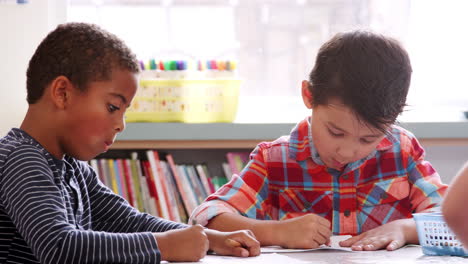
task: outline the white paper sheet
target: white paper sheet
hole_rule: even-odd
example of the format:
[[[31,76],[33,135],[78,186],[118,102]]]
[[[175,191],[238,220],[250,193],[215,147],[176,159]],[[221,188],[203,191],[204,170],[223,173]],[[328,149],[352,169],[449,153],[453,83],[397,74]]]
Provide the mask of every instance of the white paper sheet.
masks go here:
[[[347,239],[351,237],[350,235],[345,235],[343,236],[332,236],[331,239],[331,245],[329,246],[325,245],[321,245],[319,248],[311,249],[288,249],[277,246],[262,247],[261,249],[261,253],[286,253],[301,252],[305,252],[319,250],[337,250],[353,252],[350,247],[343,247],[339,246],[339,242]]]

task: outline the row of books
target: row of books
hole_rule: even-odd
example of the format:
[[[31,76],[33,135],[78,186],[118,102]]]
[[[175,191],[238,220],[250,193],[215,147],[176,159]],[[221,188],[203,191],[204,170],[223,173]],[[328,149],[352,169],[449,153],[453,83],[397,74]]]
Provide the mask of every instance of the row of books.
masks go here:
[[[225,175],[212,177],[205,164],[176,164],[171,154],[161,155],[157,150],[146,150],[144,157],[138,157],[138,152],[132,152],[129,159],[92,159],[90,164],[98,174],[101,181],[115,192],[125,198],[129,203],[140,211],[174,221],[186,223],[192,211],[219,187],[226,183],[233,173],[239,173],[247,161],[248,153],[238,152],[231,152],[226,155],[227,161],[221,165]]]

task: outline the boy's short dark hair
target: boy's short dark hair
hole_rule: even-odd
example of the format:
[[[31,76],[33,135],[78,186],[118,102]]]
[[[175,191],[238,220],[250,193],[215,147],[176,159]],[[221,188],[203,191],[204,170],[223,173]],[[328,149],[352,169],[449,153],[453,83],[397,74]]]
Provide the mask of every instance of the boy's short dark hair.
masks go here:
[[[409,56],[399,42],[393,39],[367,31],[353,31],[344,33],[339,33],[321,47],[317,55],[315,65],[309,76],[310,83],[309,88],[312,93],[312,105],[316,106],[328,104],[328,100],[334,98],[340,99],[343,103],[354,111],[358,119],[384,132],[386,125],[393,124],[406,105],[406,99],[410,83],[412,70]]]
[[[117,68],[130,71],[135,73],[139,72],[138,62],[135,56],[122,40],[113,34],[106,31],[96,25],[84,23],[66,23],[58,26],[54,31],[50,32],[40,44],[29,62],[27,73],[27,100],[29,104],[34,104],[41,98],[47,85],[58,76],[65,76],[82,91],[86,90],[89,83],[93,81],[103,81],[110,80],[113,69]]]

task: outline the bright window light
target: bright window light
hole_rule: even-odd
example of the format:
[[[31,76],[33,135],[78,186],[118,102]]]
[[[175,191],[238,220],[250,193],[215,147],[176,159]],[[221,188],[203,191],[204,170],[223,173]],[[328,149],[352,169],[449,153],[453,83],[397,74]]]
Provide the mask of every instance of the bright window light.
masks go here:
[[[468,17],[465,13],[468,8],[468,0],[332,0],[328,1],[306,0],[297,1],[281,0],[174,0],[170,1],[142,0],[135,1],[123,0],[94,1],[88,0],[70,0],[67,20],[97,23],[125,40],[140,59],[229,59],[238,61],[239,77],[243,79],[237,122],[295,122],[307,113],[300,97],[300,81],[306,79],[313,66],[316,53],[322,43],[338,32],[358,28],[369,29],[398,38],[407,49],[411,58],[414,72],[408,100],[409,107],[402,117],[403,121],[427,121],[462,120],[462,110],[468,110],[468,86],[465,80],[468,57],[468,35],[464,33],[468,24]],[[278,109],[289,109],[278,114]]]

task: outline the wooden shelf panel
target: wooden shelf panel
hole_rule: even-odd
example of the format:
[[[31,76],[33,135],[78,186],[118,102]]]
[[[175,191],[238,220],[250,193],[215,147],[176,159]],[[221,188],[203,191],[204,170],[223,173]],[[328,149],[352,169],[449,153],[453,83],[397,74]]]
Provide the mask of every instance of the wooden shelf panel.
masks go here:
[[[290,123],[267,124],[255,123],[219,123],[197,124],[175,123],[128,123],[126,130],[120,134],[111,149],[229,149],[252,149],[259,143],[263,141],[271,141],[283,135],[287,135],[296,124]],[[456,146],[468,146],[468,122],[465,121],[461,122],[421,122],[401,123],[400,125],[410,131],[416,136],[423,146],[437,146],[441,145]]]
[[[111,149],[252,149],[261,141],[253,140],[197,140],[199,141],[191,140],[160,140],[162,141],[154,140],[124,140],[122,141],[117,141],[113,144]]]
[[[197,124],[175,123],[128,123],[125,130],[118,136],[117,141],[212,141],[255,141],[259,142],[268,139],[275,139],[283,135],[287,135],[296,124],[290,123],[267,124],[255,123],[219,123]],[[468,139],[468,121],[462,122],[423,122],[401,123],[400,125],[414,134],[419,140],[432,139],[436,140],[455,139]]]
[[[111,149],[253,149],[256,145],[262,141],[271,141],[272,139],[267,140],[121,140],[114,143]],[[464,139],[443,138],[439,139],[423,139],[419,140],[424,147],[431,146],[468,146],[468,138]]]

